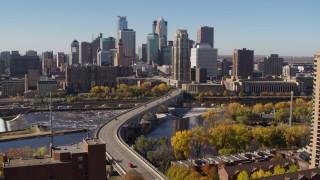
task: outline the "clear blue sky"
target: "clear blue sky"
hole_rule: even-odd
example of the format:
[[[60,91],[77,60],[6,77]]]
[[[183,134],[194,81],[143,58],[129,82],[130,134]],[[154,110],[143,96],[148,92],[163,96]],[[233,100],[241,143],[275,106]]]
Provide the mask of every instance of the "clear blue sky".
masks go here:
[[[312,56],[315,52],[320,51],[320,33],[319,12],[320,0],[210,0],[160,0],[154,1],[148,0],[24,0],[1,0],[0,7],[0,51],[11,50],[19,50],[22,54],[27,50],[35,50],[39,53],[51,50],[55,53],[59,51],[70,53],[70,44],[75,38],[79,41],[91,41],[91,34],[101,32],[106,37],[115,35],[116,15],[127,16],[128,26],[136,31],[138,44],[145,43],[146,34],[152,31],[152,21],[162,16],[168,23],[168,39],[172,41],[176,28],[187,29],[191,39],[196,40],[196,29],[201,26],[213,26],[215,30],[215,47],[219,49],[219,55],[232,54],[233,49],[246,47],[255,50],[255,54],[265,55],[271,53],[276,53],[280,55],[301,56]]]

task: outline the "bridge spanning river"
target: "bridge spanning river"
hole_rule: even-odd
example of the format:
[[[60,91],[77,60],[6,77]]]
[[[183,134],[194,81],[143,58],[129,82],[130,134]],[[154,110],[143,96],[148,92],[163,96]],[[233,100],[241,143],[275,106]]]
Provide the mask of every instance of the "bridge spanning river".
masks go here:
[[[174,103],[182,99],[183,93],[182,89],[174,89],[167,94],[129,110],[111,119],[110,119],[98,128],[95,130],[94,136],[103,140],[106,144],[106,153],[108,160],[112,163],[114,168],[122,175],[126,174],[127,171],[131,169],[128,165],[128,162],[132,162],[138,172],[142,174],[145,179],[166,179],[166,176],[164,175],[149,163],[142,157],[130,147],[128,146],[124,140],[125,135],[123,127],[133,122],[139,122],[143,120],[146,115],[149,116],[167,108],[169,104]]]

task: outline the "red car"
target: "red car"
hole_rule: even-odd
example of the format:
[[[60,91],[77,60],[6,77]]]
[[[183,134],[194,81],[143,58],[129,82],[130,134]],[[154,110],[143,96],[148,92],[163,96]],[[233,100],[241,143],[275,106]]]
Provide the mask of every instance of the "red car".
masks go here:
[[[134,167],[132,163],[130,162],[129,161],[128,165],[131,169],[132,168]]]

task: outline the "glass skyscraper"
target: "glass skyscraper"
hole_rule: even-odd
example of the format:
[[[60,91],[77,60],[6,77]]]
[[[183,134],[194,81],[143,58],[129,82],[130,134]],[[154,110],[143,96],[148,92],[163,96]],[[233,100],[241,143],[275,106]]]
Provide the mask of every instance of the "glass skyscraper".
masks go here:
[[[117,16],[116,32],[116,47],[119,41],[120,35],[120,30],[127,29],[128,29],[128,23],[126,19],[126,16]]]

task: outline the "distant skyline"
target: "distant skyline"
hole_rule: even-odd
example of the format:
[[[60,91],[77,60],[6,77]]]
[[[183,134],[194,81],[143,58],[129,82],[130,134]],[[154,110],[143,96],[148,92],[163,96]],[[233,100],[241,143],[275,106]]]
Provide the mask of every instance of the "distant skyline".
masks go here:
[[[95,0],[79,0],[75,1],[65,0],[46,1],[42,0],[2,0],[1,4],[0,19],[0,51],[6,51],[19,50],[22,55],[28,50],[35,50],[40,54],[45,51],[64,52],[69,54],[71,42],[75,39],[80,42],[84,41],[91,42],[93,33],[103,33],[103,37],[116,36],[116,19],[118,15],[127,16],[128,28],[136,30],[137,47],[146,41],[147,34],[152,32],[152,22],[162,16],[168,23],[168,40],[172,40],[176,29],[187,29],[190,39],[197,41],[196,34],[197,28],[204,26],[214,27],[214,43],[219,55],[231,55],[234,49],[247,48],[254,51],[255,55],[265,55],[272,53],[282,56],[313,56],[315,52],[319,52],[320,29],[318,8],[320,4],[320,0],[275,0],[261,1],[253,0],[231,1],[205,0],[198,1],[180,0],[164,0],[160,1],[140,0],[136,1],[128,0],[117,1]]]

